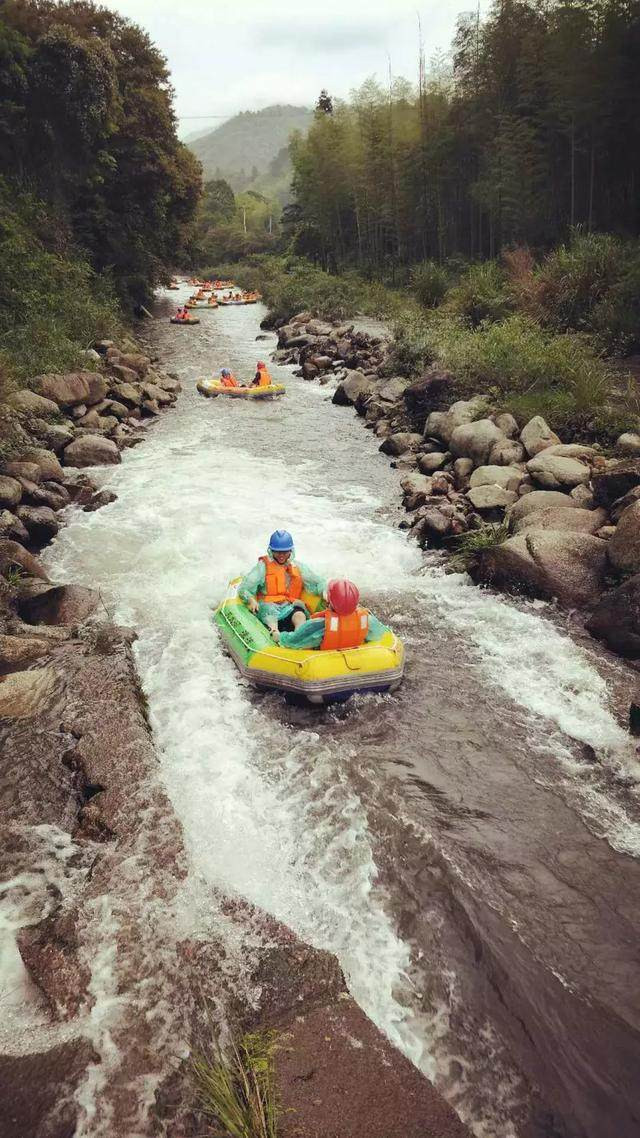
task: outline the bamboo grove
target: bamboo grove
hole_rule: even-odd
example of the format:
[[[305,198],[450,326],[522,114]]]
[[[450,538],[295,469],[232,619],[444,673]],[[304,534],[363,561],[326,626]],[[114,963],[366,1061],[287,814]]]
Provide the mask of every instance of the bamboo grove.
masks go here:
[[[307,137],[295,136],[292,145],[295,203],[285,211],[285,225],[294,235],[294,249],[332,270],[351,263],[371,272],[395,272],[396,267],[430,259],[493,257],[515,242],[542,249],[562,240],[573,226],[637,236],[640,220],[640,4],[632,0],[575,0],[559,3],[542,0],[497,0],[484,20],[475,15],[461,17],[449,60],[426,74],[421,49],[418,86],[391,77],[386,87],[370,79],[344,103],[322,98]]]

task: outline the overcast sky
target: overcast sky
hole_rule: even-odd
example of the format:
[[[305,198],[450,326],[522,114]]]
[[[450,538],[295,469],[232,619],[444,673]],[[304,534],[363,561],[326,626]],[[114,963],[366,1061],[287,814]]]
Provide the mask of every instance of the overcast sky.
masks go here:
[[[182,134],[216,127],[224,119],[241,110],[256,110],[274,103],[313,105],[322,86],[334,95],[344,97],[373,73],[386,80],[389,55],[393,74],[416,80],[418,49],[417,12],[421,19],[426,59],[440,50],[449,51],[458,15],[476,6],[463,0],[322,0],[314,5],[302,5],[299,0],[241,0],[235,3],[205,0],[102,0],[102,3],[141,24],[168,59],[176,92],[176,109]]]

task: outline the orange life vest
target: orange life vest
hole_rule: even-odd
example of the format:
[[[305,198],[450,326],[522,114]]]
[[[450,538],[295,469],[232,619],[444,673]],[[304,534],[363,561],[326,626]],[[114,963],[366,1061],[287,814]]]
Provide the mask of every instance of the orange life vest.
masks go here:
[[[365,609],[358,607],[355,612],[348,615],[340,615],[329,609],[314,615],[325,617],[325,632],[320,646],[321,650],[337,650],[354,648],[361,645],[365,642],[369,627],[368,613]]]
[[[230,376],[226,377],[221,377],[220,380],[221,385],[229,388],[238,387],[238,382],[234,376]]]
[[[265,564],[265,582],[264,593],[259,593],[259,599],[266,603],[279,603],[300,599],[303,589],[303,582],[301,573],[297,566],[289,563],[281,565],[265,556],[259,558]]]
[[[261,387],[271,386],[273,384],[273,380],[265,366],[265,368],[258,369],[259,377],[258,386]]]

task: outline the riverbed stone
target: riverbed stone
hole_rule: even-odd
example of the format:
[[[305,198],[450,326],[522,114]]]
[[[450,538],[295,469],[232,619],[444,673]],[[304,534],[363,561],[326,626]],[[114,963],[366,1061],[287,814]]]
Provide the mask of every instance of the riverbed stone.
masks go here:
[[[51,697],[59,675],[53,668],[40,668],[27,671],[17,671],[4,676],[0,688],[0,718],[13,719],[21,719],[35,716],[44,708]]]
[[[614,463],[604,471],[594,474],[592,481],[595,503],[607,507],[626,494],[636,486],[640,485],[640,459],[631,457]]]
[[[39,483],[42,477],[42,473],[38,465],[34,463],[19,461],[11,461],[3,464],[2,473],[17,479],[26,478],[35,483]]]
[[[524,427],[520,435],[520,440],[524,446],[529,457],[533,458],[539,453],[550,446],[561,443],[560,439],[541,416],[534,416]]]
[[[40,592],[35,596],[25,598],[18,600],[18,611],[21,618],[29,624],[58,625],[74,625],[84,621],[96,611],[100,602],[100,595],[94,590],[76,585],[57,585]]]
[[[587,629],[596,638],[603,641],[614,651],[621,655],[636,658],[640,657],[640,573],[636,573],[628,580],[618,587],[605,594],[594,607],[586,622]]]
[[[30,429],[33,434],[36,434],[43,447],[52,451],[56,454],[59,454],[69,442],[73,441],[74,433],[70,426],[60,423],[54,423],[46,424],[44,430],[34,430],[33,423],[30,423]]]
[[[620,516],[615,532],[608,545],[608,556],[615,569],[622,573],[635,573],[640,572],[640,499],[626,508]]]
[[[90,392],[90,387],[87,376],[94,374],[82,371],[73,373],[57,374],[43,374],[36,377],[33,382],[34,388],[43,396],[60,406],[67,407],[87,402]]]
[[[616,447],[622,454],[634,457],[640,457],[640,434],[635,432],[625,432],[619,436],[616,443]]]
[[[511,413],[507,412],[502,412],[491,416],[495,424],[503,433],[507,438],[513,440],[518,438],[520,428],[517,421]]]
[[[433,411],[426,420],[424,428],[424,437],[435,436],[449,445],[456,429],[479,419],[486,410],[487,404],[486,399],[480,395],[470,400],[458,400],[445,412]],[[501,436],[501,432],[497,431],[496,438]]]
[[[450,460],[451,456],[449,453],[437,452],[432,452],[425,454],[420,454],[417,460],[420,471],[425,474],[431,474],[440,469]]]
[[[516,534],[525,533],[534,530],[552,530],[596,534],[606,521],[606,511],[599,509],[594,510],[572,509],[552,506],[530,512],[512,524],[512,531]]]
[[[522,463],[526,461],[526,452],[524,446],[517,440],[510,438],[497,441],[492,447],[488,456],[488,463],[500,466],[512,466],[518,463]]]
[[[422,436],[417,433],[411,432],[397,432],[386,438],[379,448],[382,453],[396,456],[401,455],[408,451],[415,451],[422,442]]]
[[[609,512],[612,522],[617,524],[623,512],[636,501],[640,500],[640,485],[634,487],[619,499],[615,500],[609,508]]]
[[[590,462],[598,456],[596,450],[591,446],[585,444],[577,443],[564,444],[560,443],[545,448],[545,455],[557,455],[574,458],[579,458]]]
[[[483,484],[466,491],[466,496],[476,510],[480,512],[505,509],[517,500],[517,494],[513,491],[507,490],[497,484]]]
[[[402,398],[404,391],[408,384],[408,379],[401,377],[394,377],[387,380],[378,388],[377,397],[381,400],[388,403],[394,403]]]
[[[606,569],[606,543],[589,534],[547,530],[515,535],[503,543],[481,553],[475,573],[478,579],[514,591],[519,591],[545,599],[557,598],[564,605],[579,606],[594,602],[600,594]]]
[[[485,418],[460,425],[452,432],[449,448],[455,457],[468,457],[473,460],[475,466],[485,465],[494,445],[499,442],[505,442],[506,438],[497,426],[489,419]]]
[[[0,634],[0,671],[5,672],[22,668],[44,655],[49,651],[50,646],[47,640],[43,638]]]
[[[44,544],[52,539],[57,533],[60,527],[59,523],[53,510],[46,505],[32,506],[19,506],[16,511],[17,516],[29,532],[31,540],[39,544]]]
[[[349,370],[342,381],[337,385],[332,398],[333,404],[344,406],[353,405],[358,397],[367,394],[371,394],[375,391],[377,384],[372,378],[367,378],[361,370]]]
[[[39,468],[41,472],[42,479],[47,481],[64,482],[65,478],[64,472],[56,455],[50,450],[43,448],[27,448],[22,453],[21,458],[26,461],[35,463]]]
[[[120,365],[130,369],[142,378],[147,374],[151,365],[151,361],[148,356],[138,353],[125,353],[120,355]]]
[[[0,539],[0,573],[4,574],[8,571],[16,568],[22,571],[26,576],[44,581],[48,581],[47,573],[37,557],[27,551],[22,544],[16,541],[7,539]]]
[[[496,485],[508,490],[516,490],[523,476],[523,471],[517,467],[497,465],[483,465],[474,470],[470,477],[469,484],[471,488],[487,485]]]
[[[50,399],[38,394],[34,391],[27,389],[23,389],[9,394],[6,400],[8,405],[19,411],[29,415],[46,416],[59,415],[60,411],[57,403]]]
[[[534,490],[521,498],[509,509],[509,517],[512,522],[517,521],[534,511],[550,508],[561,508],[574,509],[579,508],[579,503],[573,499],[570,495],[555,491]]]
[[[405,387],[403,394],[404,404],[414,429],[423,429],[429,414],[433,411],[446,411],[450,405],[454,382],[453,376],[448,372],[435,366],[428,370],[417,380]]]
[[[22,497],[22,487],[20,481],[16,478],[10,477],[6,475],[0,475],[0,507],[14,508],[18,505]]]
[[[559,490],[565,488],[569,490],[578,485],[588,483],[590,479],[590,468],[577,459],[558,455],[549,455],[546,448],[527,462],[527,469],[536,483],[544,489],[553,490]]]
[[[20,542],[26,542],[30,539],[27,529],[17,516],[9,510],[0,508],[0,538],[6,538],[13,539]]]
[[[121,462],[120,452],[114,441],[95,435],[90,434],[79,437],[63,451],[63,460],[66,466],[83,467],[95,465],[112,465]]]
[[[456,488],[460,489],[465,488],[469,482],[470,476],[474,469],[474,465],[472,460],[468,458],[459,458],[454,461],[453,466],[453,470]]]

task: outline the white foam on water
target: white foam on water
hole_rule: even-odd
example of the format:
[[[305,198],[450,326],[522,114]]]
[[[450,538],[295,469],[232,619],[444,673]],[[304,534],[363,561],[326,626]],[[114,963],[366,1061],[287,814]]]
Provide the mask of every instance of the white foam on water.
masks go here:
[[[228,894],[238,894],[273,914],[306,940],[337,954],[355,999],[395,1043],[431,1077],[437,1071],[431,1045],[442,1025],[421,1020],[411,1008],[410,950],[397,933],[377,871],[364,806],[346,777],[345,755],[313,731],[283,727],[269,712],[269,701],[254,702],[211,628],[211,604],[224,594],[228,580],[254,563],[272,529],[282,525],[294,530],[299,556],[320,573],[342,572],[357,581],[364,593],[385,594],[389,611],[420,598],[428,621],[440,622],[468,643],[483,677],[542,722],[595,747],[613,766],[632,771],[627,738],[609,711],[606,686],[583,653],[533,608],[518,607],[431,567],[417,576],[424,555],[400,533],[372,515],[379,504],[373,484],[350,470],[326,491],[327,453],[339,472],[345,461],[333,444],[318,401],[318,459],[290,460],[274,408],[254,408],[261,445],[254,454],[245,440],[249,422],[188,397],[105,478],[119,500],[95,514],[73,513],[45,557],[56,578],[100,585],[108,610],[140,633],[135,650],[168,791],[183,825],[195,877]],[[95,1044],[115,1063],[110,1024],[119,1007],[110,990],[111,958],[96,942],[96,983],[102,1009],[94,1024]],[[101,1076],[96,1072],[82,1094],[87,1138]],[[495,1123],[494,1138],[508,1138],[510,1131]]]

